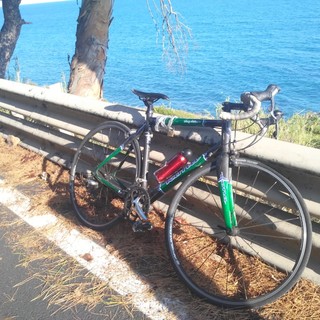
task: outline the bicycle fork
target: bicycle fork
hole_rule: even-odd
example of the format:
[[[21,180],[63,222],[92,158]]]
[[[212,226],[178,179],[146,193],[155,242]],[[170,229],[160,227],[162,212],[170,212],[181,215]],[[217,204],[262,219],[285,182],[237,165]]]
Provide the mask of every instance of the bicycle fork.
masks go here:
[[[232,235],[236,233],[237,222],[233,197],[232,176],[230,165],[230,144],[231,126],[231,122],[227,122],[224,127],[222,134],[223,136],[222,141],[224,142],[222,148],[222,153],[217,163],[217,167],[218,185],[219,191],[222,207],[225,224],[226,229],[228,234]]]
[[[223,213],[225,224],[227,231],[232,234],[235,227],[237,227],[237,222],[234,205],[233,196],[232,180],[226,176],[225,176],[223,172],[221,172],[218,180],[218,184],[221,202],[222,204]]]

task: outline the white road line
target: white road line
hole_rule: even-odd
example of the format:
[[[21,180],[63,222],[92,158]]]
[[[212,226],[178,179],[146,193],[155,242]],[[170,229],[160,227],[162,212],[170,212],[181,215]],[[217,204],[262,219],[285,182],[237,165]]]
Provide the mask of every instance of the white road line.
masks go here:
[[[115,257],[104,248],[95,243],[75,229],[71,229],[66,226],[62,219],[49,212],[41,214],[30,211],[31,207],[30,199],[15,189],[4,187],[0,187],[0,202],[31,226],[37,230],[93,274],[106,282],[111,289],[122,295],[130,295],[134,306],[150,318],[156,320],[181,319],[187,319],[186,313],[181,302],[176,299],[171,299],[169,293],[164,294],[165,298],[160,301],[152,293],[151,287],[146,283],[123,261]],[[82,256],[89,253],[94,258],[90,261],[85,260]],[[170,306],[175,306],[175,313],[170,312]],[[180,305],[180,310],[177,315],[177,305]],[[50,232],[46,233],[47,228],[50,227]]]

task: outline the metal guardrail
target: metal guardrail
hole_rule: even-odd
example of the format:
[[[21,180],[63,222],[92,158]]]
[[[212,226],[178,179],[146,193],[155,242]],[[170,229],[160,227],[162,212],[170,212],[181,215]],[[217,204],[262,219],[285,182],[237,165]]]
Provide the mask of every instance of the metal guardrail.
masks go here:
[[[96,100],[74,96],[51,89],[23,84],[0,79],[0,133],[7,135],[15,135],[20,139],[23,146],[35,151],[56,162],[70,168],[74,153],[82,138],[89,130],[107,119],[118,120],[133,128],[141,125],[144,119],[144,110]],[[305,200],[312,217],[316,221],[320,219],[320,150],[271,139],[263,138],[259,143],[244,151],[246,156],[261,160],[274,168],[290,179],[298,188]],[[212,129],[206,128],[184,128],[174,132],[174,138],[166,136],[160,133],[154,135],[151,153],[151,158],[155,163],[159,163],[173,154],[179,149],[187,147],[193,149],[194,153],[201,152],[207,143],[219,138],[219,132],[213,133]],[[320,223],[313,222],[313,250],[306,274],[308,278],[320,283]],[[160,204],[166,206],[171,199],[165,196]]]

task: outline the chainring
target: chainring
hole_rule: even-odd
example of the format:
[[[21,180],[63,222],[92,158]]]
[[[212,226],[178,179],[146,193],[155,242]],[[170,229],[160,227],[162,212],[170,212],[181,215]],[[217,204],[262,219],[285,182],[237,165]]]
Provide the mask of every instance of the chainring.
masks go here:
[[[136,210],[134,205],[134,201],[139,198],[139,203],[141,207],[141,208],[147,217],[150,207],[150,197],[148,193],[144,188],[137,186],[132,186],[127,190],[127,194],[125,198],[125,214],[126,218],[132,221],[137,221],[135,220],[141,219],[140,218]]]

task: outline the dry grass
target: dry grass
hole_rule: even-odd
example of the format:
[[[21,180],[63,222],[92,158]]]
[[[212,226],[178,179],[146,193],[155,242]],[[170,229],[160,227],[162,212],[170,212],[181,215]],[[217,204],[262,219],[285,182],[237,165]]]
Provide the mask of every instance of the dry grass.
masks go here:
[[[151,218],[155,227],[151,232],[143,234],[132,233],[130,226],[124,223],[118,225],[107,232],[99,233],[82,227],[75,221],[69,200],[68,191],[68,172],[40,156],[18,147],[9,146],[0,138],[1,153],[0,158],[1,167],[6,168],[5,177],[5,183],[18,188],[32,197],[33,208],[41,211],[49,210],[55,213],[73,228],[78,228],[90,238],[105,247],[116,256],[127,262],[136,273],[142,276],[152,289],[151,294],[163,298],[167,291],[188,309],[188,319],[271,319],[320,319],[320,288],[306,281],[301,281],[286,295],[277,301],[263,308],[256,310],[245,310],[231,311],[207,304],[189,294],[185,287],[177,278],[169,262],[164,243],[164,217],[162,213],[151,212]],[[20,265],[29,269],[30,277],[16,286],[26,285],[30,279],[37,279],[41,286],[41,293],[32,299],[42,299],[48,301],[48,304],[58,306],[59,310],[76,309],[80,304],[88,310],[93,310],[97,304],[126,306],[128,313],[128,318],[132,316],[134,311],[131,305],[130,296],[123,297],[111,292],[107,285],[89,273],[75,261],[64,254],[53,244],[48,242],[34,230],[23,234],[19,230],[20,220],[12,221],[5,217],[1,217],[1,228],[7,228],[10,233],[10,245],[16,253],[20,254]],[[48,176],[47,180],[42,180],[42,176]],[[46,171],[46,175],[41,174]]]
[[[83,306],[86,310],[94,312],[94,308],[98,305],[112,306],[117,305],[128,306],[128,314],[133,313],[128,302],[122,301],[122,297],[116,295],[109,289],[107,284],[101,281],[88,272],[74,260],[68,257],[53,244],[49,242],[36,231],[31,229],[27,232],[21,220],[16,220],[14,224],[10,223],[2,215],[3,222],[1,222],[0,227],[10,228],[10,237],[9,244],[15,253],[20,255],[20,260],[19,266],[27,268],[29,277],[14,286],[18,288],[24,285],[30,285],[30,283],[40,283],[40,292],[38,296],[30,297],[31,301],[38,299],[47,301],[48,306],[56,306],[54,313],[71,309],[76,310],[78,306]]]

